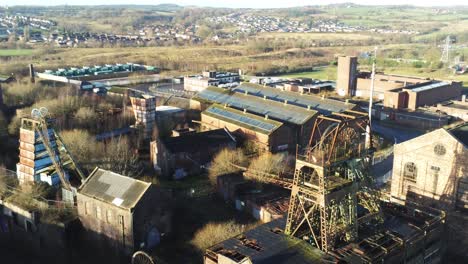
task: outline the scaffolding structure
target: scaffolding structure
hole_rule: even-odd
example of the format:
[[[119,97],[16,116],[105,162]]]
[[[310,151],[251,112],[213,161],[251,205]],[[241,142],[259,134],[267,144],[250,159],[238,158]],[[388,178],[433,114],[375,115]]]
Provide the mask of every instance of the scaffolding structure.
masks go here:
[[[308,146],[302,150],[298,150],[294,177],[291,190],[291,195],[285,233],[294,236],[307,240],[326,253],[333,250],[337,241],[354,241],[357,237],[358,223],[372,219],[379,215],[379,200],[369,187],[372,181],[367,172],[372,148],[366,148],[366,128],[369,124],[369,119],[366,113],[348,110],[341,113],[334,113],[328,116],[319,116],[316,120]],[[366,216],[358,219],[358,203],[367,210]]]

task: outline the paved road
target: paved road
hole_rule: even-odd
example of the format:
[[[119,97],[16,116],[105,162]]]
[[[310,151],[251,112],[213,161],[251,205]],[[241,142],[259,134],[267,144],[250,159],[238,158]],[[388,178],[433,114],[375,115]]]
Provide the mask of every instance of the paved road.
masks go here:
[[[395,143],[401,143],[419,136],[424,133],[420,131],[407,129],[402,127],[390,127],[382,125],[378,120],[372,122],[373,131],[380,134],[387,139],[391,140]],[[391,179],[392,170],[393,166],[393,154],[385,159],[378,163],[372,166],[371,172],[379,186]]]
[[[371,170],[371,174],[374,178],[378,186],[380,186],[387,182],[390,178],[392,173],[393,163],[393,154],[388,157],[380,162],[372,166]]]
[[[419,136],[423,134],[423,132],[403,128],[391,127],[381,125],[378,121],[372,121],[372,127],[373,131],[378,133],[382,135],[384,137],[390,140],[392,140],[393,138],[394,143],[401,143]]]

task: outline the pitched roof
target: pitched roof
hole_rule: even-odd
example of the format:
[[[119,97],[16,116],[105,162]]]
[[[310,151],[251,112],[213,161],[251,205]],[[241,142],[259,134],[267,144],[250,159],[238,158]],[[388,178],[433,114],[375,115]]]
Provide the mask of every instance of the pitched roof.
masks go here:
[[[459,126],[453,127],[455,128],[448,129],[448,132],[456,138],[456,139],[462,143],[468,148],[468,122],[465,123]]]
[[[213,103],[226,104],[233,108],[241,110],[245,109],[249,112],[254,114],[263,116],[267,115],[271,118],[284,123],[291,123],[297,125],[301,125],[316,115],[318,111],[312,110],[308,110],[301,107],[270,100],[265,100],[256,96],[250,95],[246,95],[221,88],[213,87],[208,87],[202,91],[195,97],[192,99],[202,101],[207,101]]]
[[[217,147],[223,144],[231,143],[236,142],[234,138],[227,130],[223,129],[214,129],[216,130],[211,130],[197,133],[183,134],[177,137],[171,137],[161,138],[161,140],[167,150],[172,153],[189,152],[187,153],[202,151],[212,147]]]
[[[355,107],[355,105],[351,103],[346,103],[341,101],[318,97],[320,96],[301,94],[297,92],[285,91],[278,89],[270,87],[251,84],[244,84],[232,90],[236,92],[241,93],[245,93],[246,91],[250,94],[259,97],[264,98],[265,95],[268,100],[283,102],[287,100],[288,104],[290,104],[304,108],[310,108],[315,110],[322,114],[330,114],[333,112],[340,112],[351,109]]]
[[[251,114],[240,111],[229,107],[225,107],[215,104],[203,112],[203,114],[217,118],[240,126],[261,133],[266,134],[270,134],[281,126],[282,126],[282,123],[274,120],[268,119]]]
[[[117,206],[127,209],[133,209],[143,195],[151,185],[151,183],[141,181],[106,170],[98,168],[96,168],[90,175],[79,189],[79,193],[102,201]]]

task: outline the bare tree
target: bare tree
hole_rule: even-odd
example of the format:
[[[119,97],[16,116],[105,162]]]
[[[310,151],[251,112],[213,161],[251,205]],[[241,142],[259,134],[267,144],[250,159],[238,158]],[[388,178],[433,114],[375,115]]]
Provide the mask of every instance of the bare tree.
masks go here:
[[[273,154],[269,152],[266,152],[252,160],[248,168],[249,173],[245,175],[254,181],[263,182],[267,182],[267,177],[280,177],[285,174],[288,173],[290,168],[288,160],[288,155],[284,153]]]
[[[233,173],[237,173],[242,171],[242,167],[248,166],[248,160],[241,149],[233,149],[235,150],[225,148],[218,153],[214,158],[211,165],[209,172],[209,176],[210,180],[213,184],[216,184],[218,175],[219,176]]]

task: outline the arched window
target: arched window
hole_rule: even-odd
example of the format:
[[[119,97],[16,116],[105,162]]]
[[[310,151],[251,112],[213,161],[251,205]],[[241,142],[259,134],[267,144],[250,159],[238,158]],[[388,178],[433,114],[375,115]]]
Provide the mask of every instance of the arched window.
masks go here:
[[[404,166],[404,171],[403,176],[404,180],[410,181],[412,182],[416,182],[417,176],[417,169],[416,165],[412,162],[407,162]]]

